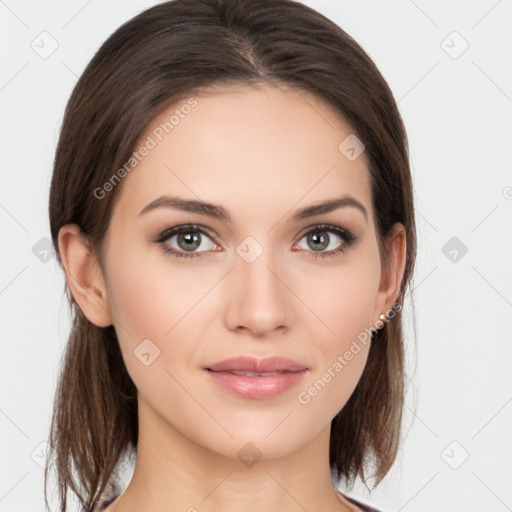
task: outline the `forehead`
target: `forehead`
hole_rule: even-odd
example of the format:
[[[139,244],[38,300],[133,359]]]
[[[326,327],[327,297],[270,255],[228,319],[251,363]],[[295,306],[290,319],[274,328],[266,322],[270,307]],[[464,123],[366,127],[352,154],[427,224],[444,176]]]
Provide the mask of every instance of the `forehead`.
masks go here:
[[[295,204],[304,205],[346,194],[352,195],[365,205],[370,217],[372,216],[369,174],[364,153],[354,160],[349,160],[339,147],[354,131],[333,108],[321,99],[309,93],[267,85],[257,88],[240,85],[235,87],[210,89],[192,98],[186,98],[169,107],[152,121],[139,139],[135,149],[145,153],[124,180],[116,206],[126,215],[137,215],[148,203],[165,194],[224,205],[236,215],[237,209],[246,215],[249,209],[274,212],[290,210]]]

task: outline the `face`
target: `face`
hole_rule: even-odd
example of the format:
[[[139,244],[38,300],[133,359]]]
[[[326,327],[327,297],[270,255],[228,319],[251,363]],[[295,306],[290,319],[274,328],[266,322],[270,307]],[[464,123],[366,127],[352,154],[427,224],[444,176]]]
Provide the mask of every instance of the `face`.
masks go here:
[[[218,454],[234,458],[242,446],[251,441],[266,458],[275,458],[295,451],[329,428],[332,419],[346,403],[364,370],[370,343],[357,341],[383,311],[378,305],[381,270],[371,199],[370,178],[364,155],[350,160],[337,147],[353,131],[327,105],[314,96],[264,85],[259,89],[240,86],[236,89],[212,90],[188,103],[184,101],[172,106],[150,124],[137,145],[151,148],[123,180],[105,240],[104,278],[108,303],[127,369],[139,392],[139,408],[144,420]],[[310,207],[342,198],[350,198],[337,207],[312,213]],[[252,359],[221,365],[221,361],[242,356]],[[215,205],[193,211],[191,201]],[[175,113],[172,129],[164,124]],[[290,361],[259,361],[279,357]]]

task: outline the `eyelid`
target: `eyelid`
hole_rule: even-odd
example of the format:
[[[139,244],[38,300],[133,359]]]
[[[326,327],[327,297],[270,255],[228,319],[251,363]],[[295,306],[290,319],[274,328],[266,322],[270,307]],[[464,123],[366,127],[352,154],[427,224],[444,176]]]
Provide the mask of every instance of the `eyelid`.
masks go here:
[[[170,238],[170,237],[180,233],[181,232],[189,230],[192,231],[198,231],[207,235],[218,245],[221,245],[216,238],[216,234],[211,229],[199,224],[190,223],[188,224],[177,225],[166,229],[158,235],[154,241],[157,242],[163,242]]]
[[[349,238],[356,238],[352,231],[345,228],[341,226],[338,226],[334,224],[326,223],[313,223],[307,227],[302,230],[297,236],[301,238],[305,235],[312,231],[319,231],[323,229],[327,231],[332,230],[332,231],[345,234]]]

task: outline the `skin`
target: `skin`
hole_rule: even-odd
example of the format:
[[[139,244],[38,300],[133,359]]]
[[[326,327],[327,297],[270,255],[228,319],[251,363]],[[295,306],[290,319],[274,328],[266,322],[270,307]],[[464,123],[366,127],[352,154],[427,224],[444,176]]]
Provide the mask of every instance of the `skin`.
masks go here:
[[[199,104],[124,178],[105,239],[105,257],[103,269],[74,224],[61,228],[58,242],[72,295],[90,321],[101,327],[114,324],[128,371],[138,390],[139,426],[138,456],[133,478],[124,493],[108,508],[108,512],[254,511],[360,510],[334,491],[331,483],[328,462],[330,422],[351,396],[366,364],[369,342],[306,406],[297,400],[298,393],[307,389],[348,349],[359,333],[372,326],[395,302],[403,275],[406,253],[404,228],[399,223],[386,245],[393,266],[385,267],[379,256],[371,198],[370,177],[364,153],[351,162],[337,148],[353,130],[320,99],[312,95],[265,85],[258,89],[246,86],[216,89],[195,97]],[[280,395],[262,400],[236,396],[214,384],[203,368],[220,360],[239,355],[288,357],[310,368],[301,383]],[[165,229],[194,222],[211,229],[215,237],[200,234],[199,259],[175,258],[153,241]],[[322,222],[348,229],[358,240],[333,257],[317,258],[314,244],[303,233]],[[230,223],[198,214],[160,207],[139,216],[142,209],[164,193],[220,205],[233,217]],[[297,222],[289,221],[296,210],[346,194],[356,198],[366,208],[368,219],[359,209],[349,206]],[[254,238],[264,251],[250,264],[235,251],[248,235]],[[160,356],[146,367],[133,352],[147,338],[160,350]],[[236,453],[250,441],[261,452],[261,459],[248,468]],[[175,104],[152,121],[140,139],[141,143],[177,108]],[[346,243],[334,233],[327,231],[330,241],[326,253]],[[186,241],[179,246],[176,235],[164,243],[186,254]]]

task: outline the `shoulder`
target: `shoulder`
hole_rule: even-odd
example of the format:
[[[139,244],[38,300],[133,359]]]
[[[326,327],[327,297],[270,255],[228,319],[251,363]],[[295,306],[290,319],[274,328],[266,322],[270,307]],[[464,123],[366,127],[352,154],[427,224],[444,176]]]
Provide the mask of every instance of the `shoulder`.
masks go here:
[[[343,497],[350,502],[356,505],[364,512],[382,512],[377,509],[363,503],[362,503],[354,498],[348,496],[344,494],[343,493]]]

